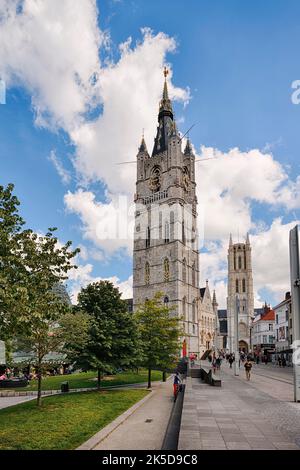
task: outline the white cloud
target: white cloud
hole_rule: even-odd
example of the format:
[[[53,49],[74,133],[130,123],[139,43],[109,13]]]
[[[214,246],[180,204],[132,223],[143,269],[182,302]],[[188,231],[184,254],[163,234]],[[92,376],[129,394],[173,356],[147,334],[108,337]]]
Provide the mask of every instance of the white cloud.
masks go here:
[[[49,159],[53,164],[57,172],[60,177],[63,184],[69,184],[71,180],[71,175],[69,171],[64,168],[62,163],[58,157],[57,156],[55,151],[53,150],[50,152]]]
[[[252,219],[252,202],[266,203],[271,209],[278,208],[289,210],[300,206],[300,177],[295,181],[290,180],[283,166],[270,154],[264,153],[257,149],[243,152],[237,148],[233,149],[226,153],[213,148],[201,147],[200,158],[215,158],[201,163],[197,163],[197,190],[200,213],[204,212],[204,235],[206,239],[224,240],[228,238],[230,232],[244,234],[248,231],[256,228],[255,224]]]
[[[96,201],[95,195],[91,192],[80,189],[74,193],[69,191],[64,198],[67,210],[77,214],[80,218],[82,222],[82,229],[84,238],[93,242],[102,251],[95,253],[98,260],[100,255],[104,257],[111,256],[122,249],[128,255],[132,254],[133,239],[132,239],[134,227],[134,205],[128,206],[128,199],[126,196],[116,197],[109,203],[103,203]]]
[[[0,28],[1,41],[0,52],[0,72],[8,87],[15,84],[24,86],[32,97],[32,102],[36,115],[36,123],[40,125],[63,129],[70,132],[82,122],[83,115],[100,101],[98,86],[93,85],[93,77],[100,73],[99,48],[105,41],[105,37],[97,27],[97,9],[95,0],[53,0],[49,1],[39,0],[0,0],[0,13],[1,17]]]
[[[115,287],[119,289],[122,294],[122,298],[125,299],[132,298],[132,283],[133,279],[131,275],[126,281],[121,281],[117,276],[113,276],[105,278],[97,276],[93,276],[92,272],[93,268],[92,264],[80,265],[79,263],[77,269],[72,269],[68,275],[69,277],[69,288],[70,290],[72,303],[77,303],[77,297],[81,289],[85,287],[89,284],[94,282],[98,282],[102,280],[107,280],[113,283]]]

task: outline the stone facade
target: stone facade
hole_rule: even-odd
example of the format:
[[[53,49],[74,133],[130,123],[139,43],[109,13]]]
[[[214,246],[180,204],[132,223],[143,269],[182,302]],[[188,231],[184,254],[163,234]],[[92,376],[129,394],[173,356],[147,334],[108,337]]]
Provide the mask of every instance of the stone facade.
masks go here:
[[[212,300],[211,296],[208,281],[206,281],[206,288],[200,288],[200,295],[199,318],[199,351],[200,357],[208,350],[214,348],[220,349],[219,338],[219,324],[217,314],[217,310],[218,304],[217,304],[215,292],[214,292]]]
[[[251,252],[249,237],[247,234],[246,243],[239,243],[233,244],[231,235],[230,238],[228,256],[228,296],[227,300],[228,324],[228,347],[232,353],[237,349],[234,343],[234,318],[236,309],[238,309],[238,319],[239,349],[247,351],[251,350],[251,325],[254,314],[254,303]]]
[[[199,281],[199,264],[197,222],[197,206],[195,172],[195,157],[188,139],[184,152],[182,150],[182,141],[178,133],[168,92],[167,83],[165,79],[162,99],[160,103],[157,132],[152,153],[150,157],[143,137],[137,156],[137,176],[135,200],[136,207],[135,218],[135,229],[133,259],[133,308],[136,309],[139,303],[153,297],[157,292],[161,292],[165,303],[172,307],[175,314],[182,318],[185,336],[182,340],[183,350],[188,354],[194,352],[199,353]]]

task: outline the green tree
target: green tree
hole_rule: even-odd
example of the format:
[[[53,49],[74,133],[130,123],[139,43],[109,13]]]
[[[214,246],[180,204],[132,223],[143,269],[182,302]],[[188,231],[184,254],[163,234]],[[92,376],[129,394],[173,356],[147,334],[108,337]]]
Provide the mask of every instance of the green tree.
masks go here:
[[[26,291],[23,281],[27,274],[24,264],[23,251],[23,241],[26,231],[22,230],[24,221],[19,214],[19,208],[20,202],[13,193],[14,187],[12,183],[6,187],[0,186],[0,338],[7,340],[11,337],[16,330],[20,319],[19,314],[22,310],[26,301]]]
[[[72,260],[79,250],[70,251],[71,241],[61,246],[54,234],[56,229],[52,228],[45,236],[35,234],[29,230],[22,236],[22,257],[26,272],[22,277],[23,288],[26,293],[25,300],[19,313],[18,327],[15,334],[18,346],[30,351],[34,354],[38,376],[38,405],[41,405],[41,384],[43,367],[42,366],[44,357],[50,352],[57,351],[61,342],[60,335],[54,333],[63,314],[67,313],[70,307],[58,293],[56,288],[63,280],[67,279],[67,272],[74,267]]]
[[[151,371],[157,367],[161,368],[164,370],[173,366],[179,356],[180,346],[180,341],[179,339],[182,334],[180,327],[180,319],[176,316],[171,314],[173,309],[169,307],[162,302],[162,293],[157,293],[153,298],[140,305],[134,316],[138,327],[138,332],[142,347],[142,358],[143,364],[148,370],[148,388],[151,388]]]
[[[132,314],[127,311],[127,306],[125,301],[121,299],[121,295],[118,289],[114,287],[112,283],[108,281],[100,281],[88,285],[88,286],[80,291],[78,298],[78,308],[87,313],[90,317],[89,339],[87,345],[80,350],[77,350],[77,364],[83,368],[97,370],[98,375],[97,380],[98,389],[100,388],[102,375],[106,373],[112,373],[116,368],[123,367],[133,367],[136,363],[136,359],[139,353],[139,345],[137,335],[137,331]]]

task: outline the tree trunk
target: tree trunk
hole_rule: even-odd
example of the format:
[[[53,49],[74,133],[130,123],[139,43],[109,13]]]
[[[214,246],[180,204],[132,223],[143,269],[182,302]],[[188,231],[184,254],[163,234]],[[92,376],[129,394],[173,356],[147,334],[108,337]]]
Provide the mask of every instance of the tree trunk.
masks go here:
[[[42,377],[41,362],[39,362],[38,365],[38,387],[37,402],[37,406],[39,406],[39,408],[42,404],[41,394],[42,388]]]
[[[148,371],[148,388],[151,388],[151,368],[149,368]]]
[[[98,390],[100,390],[101,382],[101,370],[99,369],[96,371],[98,372],[97,379],[97,386]]]
[[[163,371],[163,382],[166,382],[166,371]]]

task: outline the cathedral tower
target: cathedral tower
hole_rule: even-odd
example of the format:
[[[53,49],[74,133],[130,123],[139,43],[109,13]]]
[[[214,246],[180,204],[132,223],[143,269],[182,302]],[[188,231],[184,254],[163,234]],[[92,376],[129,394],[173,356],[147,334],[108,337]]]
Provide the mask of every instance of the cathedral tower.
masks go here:
[[[250,328],[252,319],[254,316],[254,304],[253,285],[251,255],[251,249],[249,235],[247,234],[246,242],[233,244],[231,234],[230,237],[228,256],[228,287],[227,310],[228,332],[228,346],[231,352],[234,352],[236,347],[234,343],[234,321],[236,308],[238,312],[238,321],[239,349],[247,351],[251,350],[251,339]]]
[[[162,292],[164,302],[174,309],[174,314],[182,317],[185,336],[182,340],[182,354],[199,353],[198,340],[199,265],[197,226],[197,206],[195,172],[195,157],[188,139],[184,152],[181,147],[182,142],[176,127],[171,101],[168,95],[167,77],[168,71],[164,69],[165,78],[162,97],[159,107],[157,131],[151,157],[143,137],[137,155],[137,175],[135,201],[136,205],[133,262],[133,301],[135,310],[139,303],[151,298],[158,292]]]

